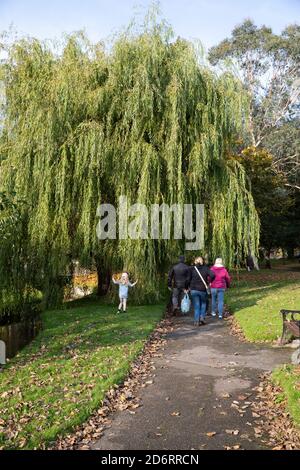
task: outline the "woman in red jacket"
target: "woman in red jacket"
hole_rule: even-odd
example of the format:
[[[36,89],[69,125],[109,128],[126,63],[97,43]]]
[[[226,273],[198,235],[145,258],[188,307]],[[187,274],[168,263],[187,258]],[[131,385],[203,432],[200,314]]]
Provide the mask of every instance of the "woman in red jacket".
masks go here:
[[[211,283],[212,307],[212,316],[215,317],[216,315],[217,307],[218,305],[218,315],[220,320],[223,318],[224,300],[225,289],[230,287],[230,282],[231,280],[227,270],[224,266],[221,258],[217,258],[215,262],[214,266],[211,267],[211,271],[215,274],[215,279]]]

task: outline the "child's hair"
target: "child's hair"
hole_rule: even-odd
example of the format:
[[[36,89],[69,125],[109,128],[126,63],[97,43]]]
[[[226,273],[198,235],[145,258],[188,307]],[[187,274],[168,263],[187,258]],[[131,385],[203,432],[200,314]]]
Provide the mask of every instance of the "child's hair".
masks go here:
[[[121,278],[121,282],[124,286],[125,285],[129,283],[129,276],[128,272],[123,272]]]

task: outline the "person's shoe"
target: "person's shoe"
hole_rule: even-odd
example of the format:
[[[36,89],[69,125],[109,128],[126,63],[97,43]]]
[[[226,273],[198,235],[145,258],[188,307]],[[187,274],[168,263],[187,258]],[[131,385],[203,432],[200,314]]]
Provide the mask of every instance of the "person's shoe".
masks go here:
[[[127,310],[124,310],[123,313],[127,313]]]
[[[194,322],[194,327],[198,327],[199,326],[199,322],[195,321]]]
[[[121,312],[120,308],[119,310],[118,308],[117,314],[120,314]]]
[[[206,325],[206,321],[205,323],[204,319],[201,319],[200,321],[200,325]]]
[[[214,312],[211,313],[212,317],[216,317],[216,313]]]
[[[223,320],[223,317],[219,316],[219,318],[218,316],[219,320]]]

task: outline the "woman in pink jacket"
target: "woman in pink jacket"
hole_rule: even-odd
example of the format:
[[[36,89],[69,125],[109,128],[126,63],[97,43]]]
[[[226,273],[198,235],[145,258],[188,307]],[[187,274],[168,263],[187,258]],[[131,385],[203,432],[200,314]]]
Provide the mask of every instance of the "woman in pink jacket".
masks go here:
[[[225,289],[230,287],[230,282],[231,280],[227,270],[224,266],[221,258],[217,258],[215,262],[214,266],[211,267],[211,271],[213,271],[215,275],[215,279],[211,283],[212,307],[212,316],[215,317],[216,315],[217,307],[218,305],[218,315],[220,320],[223,318],[224,300]]]

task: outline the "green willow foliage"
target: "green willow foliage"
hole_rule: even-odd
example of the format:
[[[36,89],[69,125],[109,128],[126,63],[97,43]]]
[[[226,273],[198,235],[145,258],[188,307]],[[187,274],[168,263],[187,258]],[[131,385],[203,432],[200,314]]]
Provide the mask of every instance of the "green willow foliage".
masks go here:
[[[228,74],[217,77],[209,70],[201,66],[193,46],[184,40],[171,41],[168,32],[160,23],[137,34],[123,33],[115,42],[110,52],[106,53],[101,45],[91,45],[81,34],[69,37],[61,55],[57,56],[45,44],[35,40],[21,40],[10,47],[8,57],[2,67],[5,96],[4,118],[0,144],[0,190],[13,190],[26,204],[23,209],[20,269],[14,273],[35,287],[41,286],[49,304],[56,301],[63,285],[63,277],[74,258],[88,267],[96,261],[105,269],[126,269],[140,279],[138,292],[140,301],[148,300],[157,290],[159,275],[174,256],[183,249],[183,242],[171,240],[110,240],[99,242],[96,235],[96,211],[99,203],[117,204],[119,195],[127,195],[129,203],[141,202],[149,206],[153,203],[204,203],[206,210],[205,250],[213,257],[221,254],[229,266],[243,257],[250,247],[255,252],[258,244],[259,222],[243,169],[238,163],[228,159],[233,141],[240,130],[245,116],[246,105],[240,84]],[[6,254],[0,249],[1,265]]]

